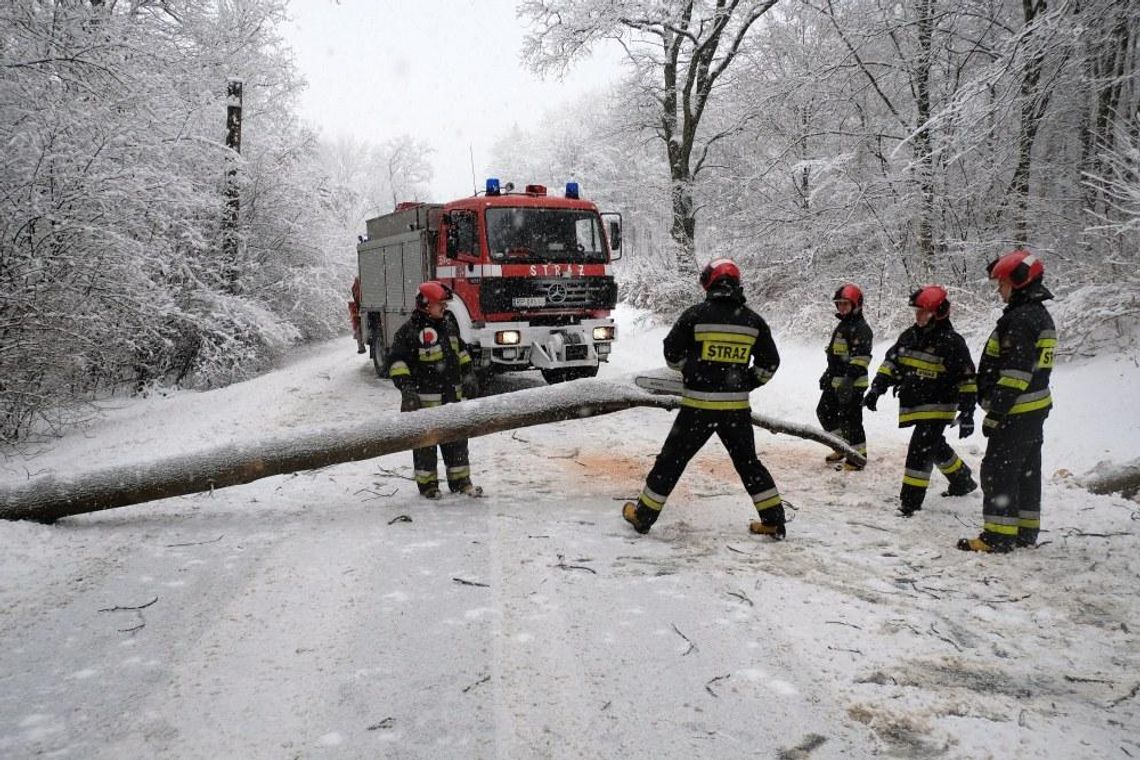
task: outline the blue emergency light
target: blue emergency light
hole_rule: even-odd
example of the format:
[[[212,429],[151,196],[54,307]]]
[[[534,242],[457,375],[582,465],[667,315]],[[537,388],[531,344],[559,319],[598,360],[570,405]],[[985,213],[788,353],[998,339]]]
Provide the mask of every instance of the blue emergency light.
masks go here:
[[[500,182],[498,178],[488,178],[486,181],[486,196],[500,196]]]
[[[567,182],[565,192],[565,197],[571,199],[579,199],[580,195],[579,186],[577,182]]]

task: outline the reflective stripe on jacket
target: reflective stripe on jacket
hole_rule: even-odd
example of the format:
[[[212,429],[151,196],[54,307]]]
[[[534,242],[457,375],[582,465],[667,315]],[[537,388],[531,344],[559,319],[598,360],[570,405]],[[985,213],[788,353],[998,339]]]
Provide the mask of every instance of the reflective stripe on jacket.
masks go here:
[[[705,301],[686,310],[674,325],[664,340],[664,355],[668,365],[682,372],[684,384],[681,405],[719,411],[749,408],[749,391],[770,381],[779,366],[779,355],[766,322],[744,304],[744,298],[739,289],[710,291]]]
[[[987,413],[982,425],[992,428],[998,427],[1007,416],[1032,414],[1046,416],[1052,406],[1050,379],[1057,339],[1054,322],[1042,302],[1053,296],[1039,281],[1019,291],[1014,290],[1010,300],[985,346],[979,367],[978,383],[981,406]]]
[[[831,388],[838,389],[845,383],[850,382],[854,388],[865,389],[869,386],[868,373],[872,357],[873,334],[861,312],[848,314],[842,317],[834,331],[826,350],[827,360],[827,374]]]
[[[388,358],[388,375],[400,390],[410,387],[415,390],[425,406],[462,400],[462,376],[470,367],[471,359],[464,341],[459,337],[456,322],[448,315],[437,322],[424,313],[417,310],[395,334]]]
[[[977,389],[974,364],[964,340],[954,329],[949,319],[933,321],[926,329],[914,325],[903,332],[896,343],[889,349],[871,385],[871,390],[880,395],[893,385],[898,385],[899,409],[899,427],[906,427],[922,421],[953,421],[957,412],[972,415],[975,406]]]

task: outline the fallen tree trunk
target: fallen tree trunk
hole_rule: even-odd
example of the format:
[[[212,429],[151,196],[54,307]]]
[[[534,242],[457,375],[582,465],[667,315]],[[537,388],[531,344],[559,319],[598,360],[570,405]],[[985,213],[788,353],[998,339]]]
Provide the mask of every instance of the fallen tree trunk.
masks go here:
[[[275,438],[248,444],[233,444],[191,453],[86,472],[44,475],[15,486],[0,487],[0,519],[50,522],[69,516],[248,483],[266,477],[376,457],[410,449],[524,427],[590,417],[642,406],[669,409],[679,408],[679,397],[653,394],[634,386],[631,382],[585,379],[554,386],[528,389],[410,413],[389,412],[363,423],[312,430],[289,438]],[[862,464],[864,458],[840,440],[818,429],[753,414],[754,423],[771,431],[806,438],[846,453],[851,460]]]

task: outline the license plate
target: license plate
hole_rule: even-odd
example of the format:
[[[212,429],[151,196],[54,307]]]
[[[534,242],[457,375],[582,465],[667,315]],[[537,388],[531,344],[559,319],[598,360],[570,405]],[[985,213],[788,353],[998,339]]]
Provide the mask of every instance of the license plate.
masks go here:
[[[518,297],[513,299],[512,302],[513,306],[522,308],[541,307],[545,305],[546,301],[545,297],[541,296],[537,297]]]

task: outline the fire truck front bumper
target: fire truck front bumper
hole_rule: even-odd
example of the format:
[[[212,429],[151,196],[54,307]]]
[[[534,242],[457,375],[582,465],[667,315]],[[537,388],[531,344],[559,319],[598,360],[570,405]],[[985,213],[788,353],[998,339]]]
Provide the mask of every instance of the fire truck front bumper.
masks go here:
[[[608,359],[617,332],[611,319],[585,320],[579,324],[555,327],[538,327],[523,323],[500,324],[495,326],[490,339],[483,342],[483,353],[490,356],[490,363],[502,369],[522,369],[533,367],[541,370],[596,366]],[[496,338],[516,339],[517,343],[501,343]]]

